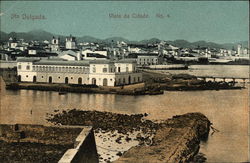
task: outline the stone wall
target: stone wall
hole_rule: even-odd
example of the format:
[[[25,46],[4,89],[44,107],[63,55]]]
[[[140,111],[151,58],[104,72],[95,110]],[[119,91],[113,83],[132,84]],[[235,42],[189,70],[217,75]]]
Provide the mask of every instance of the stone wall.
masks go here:
[[[1,145],[8,146],[14,145],[21,146],[17,149],[11,149],[13,152],[21,154],[17,157],[13,157],[13,160],[11,160],[11,157],[8,153],[8,161],[24,161],[22,158],[28,159],[27,162],[30,159],[34,160],[32,153],[25,154],[23,151],[32,151],[32,149],[28,149],[27,146],[30,146],[30,148],[34,148],[34,152],[40,147],[43,149],[40,153],[42,155],[47,156],[47,154],[52,152],[59,153],[66,151],[64,154],[58,155],[53,160],[59,159],[61,163],[98,163],[98,157],[94,135],[92,127],[86,126],[48,126],[36,125],[20,124],[12,125],[4,124],[0,124],[0,149]],[[26,146],[21,149],[22,144]],[[42,158],[40,159],[50,159],[48,158]],[[42,160],[36,160],[38,162]],[[37,157],[35,152],[34,155]],[[0,159],[2,156],[0,154]],[[22,157],[18,157],[22,155]]]
[[[94,134],[94,133],[91,127],[90,131],[89,129],[83,129],[82,131],[77,138],[75,144],[74,149],[69,149],[69,150],[65,152],[64,156],[59,160],[59,163],[98,163],[99,161],[96,146]]]
[[[5,124],[1,124],[0,127],[0,140],[4,140],[8,142],[32,142],[36,143],[55,144],[74,144],[76,138],[83,128],[84,127],[73,127],[75,128],[69,127],[59,127],[49,126],[21,124],[11,125]]]

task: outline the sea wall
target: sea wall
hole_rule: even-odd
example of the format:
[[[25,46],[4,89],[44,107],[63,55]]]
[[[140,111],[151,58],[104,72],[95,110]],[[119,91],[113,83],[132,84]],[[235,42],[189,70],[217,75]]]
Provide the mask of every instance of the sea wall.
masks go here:
[[[163,126],[163,127],[157,130],[156,134],[151,145],[145,145],[133,147],[120,157],[115,163],[130,162],[128,163],[138,162],[136,163],[157,162],[171,162],[169,163],[178,162],[190,162],[199,151],[199,145],[201,140],[205,140],[208,136],[209,131],[210,127],[210,122],[203,114],[199,113],[189,113],[180,116],[176,116],[171,119],[167,120]]]

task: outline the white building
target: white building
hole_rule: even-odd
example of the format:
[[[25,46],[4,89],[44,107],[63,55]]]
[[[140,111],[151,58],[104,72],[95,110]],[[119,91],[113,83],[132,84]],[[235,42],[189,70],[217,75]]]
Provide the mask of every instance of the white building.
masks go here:
[[[81,52],[83,56],[84,57],[88,56],[85,54],[92,53],[99,54],[107,57],[107,51],[105,50],[100,51],[102,50],[96,50],[84,49],[86,50],[82,50],[82,52]]]
[[[71,34],[69,38],[68,36],[66,39],[66,43],[65,48],[68,49],[77,49],[76,44],[76,38],[71,36]]]
[[[17,60],[17,64],[18,80],[21,82],[28,82],[51,83],[79,84],[92,84],[100,86],[114,86],[130,84],[142,82],[142,74],[137,72],[136,67],[136,62],[122,61],[113,62],[113,61],[60,61],[48,60],[30,59],[25,58]]]
[[[156,65],[161,63],[159,63],[159,59],[158,55],[152,55],[154,54],[150,55],[148,55],[144,54],[146,55],[138,55],[137,60],[137,64],[140,65]]]

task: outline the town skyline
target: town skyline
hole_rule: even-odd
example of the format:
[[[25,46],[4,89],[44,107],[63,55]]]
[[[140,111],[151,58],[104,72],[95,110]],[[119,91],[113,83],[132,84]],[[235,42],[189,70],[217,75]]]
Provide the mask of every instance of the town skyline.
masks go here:
[[[62,2],[50,2],[46,3],[37,1],[35,2],[7,2],[1,2],[1,31],[8,33],[13,31],[18,32],[28,32],[33,30],[40,29],[59,35],[87,36],[91,36],[100,39],[104,39],[112,37],[123,37],[132,41],[137,41],[154,38],[162,40],[177,40],[181,39],[193,42],[203,40],[208,42],[225,43],[229,43],[248,40],[249,31],[248,19],[248,2],[180,2],[142,2],[138,3],[134,2]]]

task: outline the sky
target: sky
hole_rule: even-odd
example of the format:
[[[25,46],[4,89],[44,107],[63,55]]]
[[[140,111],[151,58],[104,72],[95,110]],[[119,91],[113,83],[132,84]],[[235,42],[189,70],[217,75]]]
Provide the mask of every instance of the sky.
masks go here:
[[[0,1],[1,31],[8,33],[13,32],[27,32],[33,30],[41,29],[56,34],[63,35],[67,35],[71,34],[78,37],[83,36],[90,36],[102,39],[110,37],[122,37],[127,39],[136,41],[153,38],[158,38],[164,40],[169,40],[184,39],[192,42],[200,40],[222,43],[232,43],[240,41],[245,41],[249,39],[249,14],[248,1],[191,1],[187,2],[181,1],[144,1],[140,2],[136,1],[57,1]],[[28,19],[24,15],[40,16],[46,19]],[[143,15],[147,15],[147,18],[134,18],[138,14]],[[120,15],[122,18],[114,18],[109,16],[113,14]],[[128,15],[130,18],[124,18],[124,15]]]

